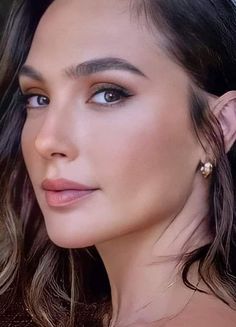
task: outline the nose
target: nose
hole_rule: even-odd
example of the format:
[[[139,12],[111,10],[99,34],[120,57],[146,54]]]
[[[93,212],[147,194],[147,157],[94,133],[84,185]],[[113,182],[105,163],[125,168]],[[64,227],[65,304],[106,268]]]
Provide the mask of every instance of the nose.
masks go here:
[[[76,141],[76,130],[75,121],[67,115],[61,114],[58,112],[48,111],[43,120],[36,136],[35,141],[35,148],[38,153],[44,158],[48,160],[57,157],[65,158],[68,160],[74,160],[78,155],[78,145]]]

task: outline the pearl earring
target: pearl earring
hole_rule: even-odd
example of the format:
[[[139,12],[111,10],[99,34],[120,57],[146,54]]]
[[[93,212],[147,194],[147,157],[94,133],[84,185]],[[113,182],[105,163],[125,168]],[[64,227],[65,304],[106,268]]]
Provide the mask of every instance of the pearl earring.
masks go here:
[[[203,164],[201,164],[200,170],[204,178],[208,178],[212,173],[213,169],[213,164],[211,162],[207,162]]]

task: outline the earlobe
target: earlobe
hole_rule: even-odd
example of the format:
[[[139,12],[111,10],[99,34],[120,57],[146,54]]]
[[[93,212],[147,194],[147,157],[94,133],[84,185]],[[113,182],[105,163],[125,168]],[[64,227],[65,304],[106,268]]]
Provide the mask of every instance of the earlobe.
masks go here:
[[[236,139],[236,91],[229,91],[219,98],[217,99],[213,109],[213,112],[217,118],[221,126],[224,136],[225,149],[227,153],[233,145]]]

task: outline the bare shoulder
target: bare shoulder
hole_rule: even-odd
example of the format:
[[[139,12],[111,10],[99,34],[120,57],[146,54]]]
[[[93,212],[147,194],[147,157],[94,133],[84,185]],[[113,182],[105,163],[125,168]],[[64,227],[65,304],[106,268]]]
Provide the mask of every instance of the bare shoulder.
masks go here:
[[[207,327],[211,326],[218,327],[236,327],[236,311],[230,308],[230,307],[214,296],[205,294],[197,293],[195,296],[183,312],[168,322],[166,323],[165,327]]]

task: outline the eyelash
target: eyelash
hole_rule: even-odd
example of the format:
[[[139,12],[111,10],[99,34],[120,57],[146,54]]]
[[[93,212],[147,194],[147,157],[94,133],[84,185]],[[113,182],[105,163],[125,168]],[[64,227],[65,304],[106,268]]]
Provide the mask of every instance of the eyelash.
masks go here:
[[[133,96],[133,94],[126,89],[120,86],[112,84],[103,84],[96,86],[94,91],[92,91],[92,94],[87,102],[96,105],[100,105],[106,107],[111,107],[115,106],[120,105],[129,98]],[[109,102],[105,104],[98,103],[91,101],[95,96],[100,95],[103,93],[111,93],[114,92],[118,95],[119,99],[116,101],[109,103]]]
[[[20,93],[17,98],[17,102],[21,104],[26,108],[27,108],[27,104],[30,98],[36,97],[40,98],[39,97],[43,98],[48,99],[47,97],[41,94],[35,93],[31,93],[25,94],[27,93],[20,92]]]
[[[112,84],[102,84],[94,88],[94,91],[92,91],[92,94],[87,102],[96,106],[111,107],[119,105],[121,105],[124,101],[133,96],[133,94],[126,89],[120,86]],[[45,106],[43,105],[38,105],[38,107],[32,107],[28,106],[28,102],[31,98],[35,97],[47,99],[49,103],[44,105],[47,106],[50,102],[49,98],[47,96],[37,93],[28,93],[20,92],[18,96],[18,102],[22,104],[23,105],[25,109],[39,109]],[[90,100],[94,98],[94,97],[102,94],[103,93],[108,93],[110,92],[111,94],[115,92],[119,99],[110,103],[108,101],[105,105],[105,103],[97,103]],[[105,95],[104,98],[105,100]]]

